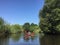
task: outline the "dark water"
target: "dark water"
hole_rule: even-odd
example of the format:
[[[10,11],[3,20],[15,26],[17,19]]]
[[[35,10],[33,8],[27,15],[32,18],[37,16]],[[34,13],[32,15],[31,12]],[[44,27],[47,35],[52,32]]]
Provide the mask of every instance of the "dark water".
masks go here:
[[[60,45],[60,35],[45,35],[41,38],[40,39],[40,45]]]
[[[60,36],[58,35],[44,35],[44,36],[40,34],[41,35],[36,35],[33,37],[31,37],[25,38],[23,34],[13,34],[9,36],[6,36],[0,37],[0,45],[60,45]]]

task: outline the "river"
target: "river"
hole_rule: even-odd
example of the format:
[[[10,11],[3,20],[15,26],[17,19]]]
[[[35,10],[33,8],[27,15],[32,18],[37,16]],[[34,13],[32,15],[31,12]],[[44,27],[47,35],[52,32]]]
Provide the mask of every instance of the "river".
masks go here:
[[[12,34],[12,35],[0,37],[0,45],[60,45],[60,36],[58,35],[49,35],[37,34],[33,37],[30,37],[26,38],[25,39],[24,34]]]

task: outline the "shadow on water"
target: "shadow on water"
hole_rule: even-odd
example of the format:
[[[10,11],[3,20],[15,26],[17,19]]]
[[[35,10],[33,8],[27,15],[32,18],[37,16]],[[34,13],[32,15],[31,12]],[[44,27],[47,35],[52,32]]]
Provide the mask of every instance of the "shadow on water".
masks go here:
[[[40,45],[60,45],[60,35],[45,35],[44,37],[40,38]]]

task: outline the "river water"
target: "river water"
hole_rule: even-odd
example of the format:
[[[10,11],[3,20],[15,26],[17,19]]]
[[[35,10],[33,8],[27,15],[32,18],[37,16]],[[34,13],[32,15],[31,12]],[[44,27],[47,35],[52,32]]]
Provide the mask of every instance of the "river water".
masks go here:
[[[58,35],[49,35],[37,34],[35,36],[31,37],[25,38],[23,34],[13,34],[9,36],[6,36],[0,37],[0,45],[60,45],[60,36]]]

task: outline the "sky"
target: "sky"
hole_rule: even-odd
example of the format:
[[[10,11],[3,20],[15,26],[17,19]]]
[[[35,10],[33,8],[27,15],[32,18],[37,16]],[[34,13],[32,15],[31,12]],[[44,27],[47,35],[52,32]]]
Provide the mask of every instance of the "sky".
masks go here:
[[[44,2],[44,0],[0,0],[0,17],[1,17],[7,22],[11,24],[21,24],[22,25],[27,22],[32,23],[39,24],[39,16],[38,18],[39,14],[39,11],[43,8]]]

